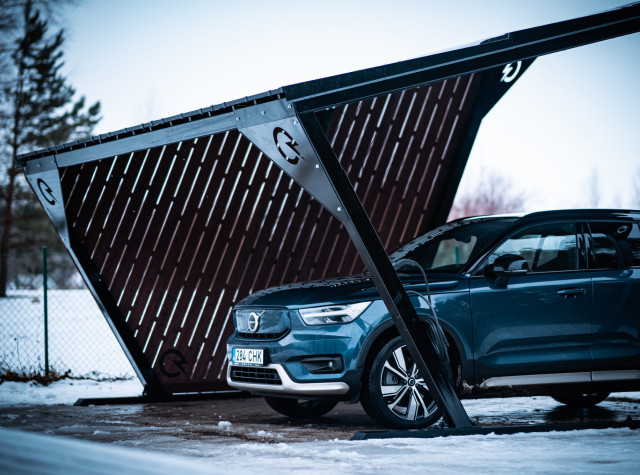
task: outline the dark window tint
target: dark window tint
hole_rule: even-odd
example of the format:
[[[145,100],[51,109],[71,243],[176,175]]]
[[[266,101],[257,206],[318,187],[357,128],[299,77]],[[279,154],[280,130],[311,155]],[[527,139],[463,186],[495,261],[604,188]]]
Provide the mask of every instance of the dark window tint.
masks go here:
[[[577,250],[575,224],[571,223],[556,223],[533,226],[517,232],[497,248],[488,259],[489,264],[493,263],[498,256],[509,254],[523,257],[528,261],[530,272],[542,272],[572,270],[577,270]]]
[[[640,231],[638,223],[625,222],[619,221],[617,222],[593,222],[589,223],[593,241],[592,256],[592,264],[597,268],[618,268],[626,265],[640,266]]]

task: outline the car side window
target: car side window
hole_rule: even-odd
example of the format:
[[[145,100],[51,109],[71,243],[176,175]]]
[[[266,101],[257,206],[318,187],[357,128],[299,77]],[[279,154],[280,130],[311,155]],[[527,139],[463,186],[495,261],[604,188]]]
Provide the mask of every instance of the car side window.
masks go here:
[[[526,228],[517,232],[500,245],[489,257],[487,263],[492,264],[500,255],[511,254],[521,256],[527,260],[530,272],[543,272],[577,270],[578,258],[576,232],[576,227],[574,223],[551,223]]]
[[[614,222],[590,222],[589,226],[591,233],[591,238],[590,267],[600,269],[615,268],[619,268],[626,265],[640,266],[640,231],[638,223],[619,221]]]

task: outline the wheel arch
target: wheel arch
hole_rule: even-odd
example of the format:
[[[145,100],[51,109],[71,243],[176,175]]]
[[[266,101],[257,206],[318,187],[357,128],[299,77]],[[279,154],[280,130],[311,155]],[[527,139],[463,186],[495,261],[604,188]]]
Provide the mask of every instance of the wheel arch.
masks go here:
[[[378,351],[390,340],[400,335],[392,320],[388,319],[376,328],[368,337],[359,356],[357,364],[357,368],[362,370],[362,374],[363,382],[367,377],[367,369]],[[462,372],[461,376],[463,380],[468,380],[473,368],[472,363],[469,359],[464,357],[463,350],[464,347],[460,338],[455,329],[443,321],[439,320],[449,344],[449,356],[451,360],[460,364]],[[456,384],[462,383],[456,378]]]

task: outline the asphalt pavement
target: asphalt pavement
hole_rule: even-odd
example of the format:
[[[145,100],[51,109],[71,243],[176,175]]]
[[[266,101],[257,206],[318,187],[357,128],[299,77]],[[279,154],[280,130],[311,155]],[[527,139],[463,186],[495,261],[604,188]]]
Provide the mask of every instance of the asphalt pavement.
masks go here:
[[[275,413],[261,398],[247,397],[213,400],[134,404],[111,404],[82,407],[66,405],[22,405],[4,408],[0,417],[0,426],[23,431],[65,436],[73,438],[184,455],[198,455],[198,451],[205,451],[210,444],[236,444],[242,441],[262,443],[305,442],[320,440],[348,440],[357,432],[383,431],[385,428],[367,416],[359,404],[349,405],[341,403],[327,415],[313,420],[293,420]],[[470,418],[480,426],[503,425],[528,425],[550,423],[640,420],[640,393],[629,393],[611,397],[597,406],[587,409],[570,409],[546,397],[528,397],[463,401]]]

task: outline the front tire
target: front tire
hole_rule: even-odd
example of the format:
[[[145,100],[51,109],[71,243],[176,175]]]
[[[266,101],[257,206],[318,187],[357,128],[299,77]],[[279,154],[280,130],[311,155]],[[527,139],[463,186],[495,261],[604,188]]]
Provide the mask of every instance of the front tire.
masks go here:
[[[442,413],[434,401],[423,379],[418,373],[417,367],[407,349],[401,337],[396,337],[383,346],[376,355],[369,370],[366,374],[362,389],[361,404],[369,416],[377,420],[386,426],[394,428],[409,429],[428,427],[440,419]]]
[[[265,396],[264,398],[268,405],[277,412],[288,417],[295,418],[314,418],[322,416],[329,412],[337,405],[337,401],[323,400],[304,400],[300,399]]]
[[[591,407],[603,401],[608,397],[610,393],[559,393],[552,395],[552,398],[561,403],[574,408],[582,408]]]

